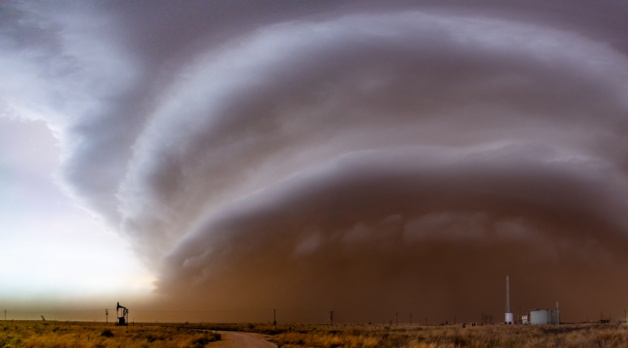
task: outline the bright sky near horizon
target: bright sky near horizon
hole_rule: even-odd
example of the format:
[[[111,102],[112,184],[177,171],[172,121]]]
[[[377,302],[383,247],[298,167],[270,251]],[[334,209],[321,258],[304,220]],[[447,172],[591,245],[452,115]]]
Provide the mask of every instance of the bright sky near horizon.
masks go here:
[[[628,4],[616,0],[571,0],[511,2],[489,0],[355,1],[44,1],[32,2],[0,1],[0,299],[0,308],[109,308],[118,301],[130,307],[137,320],[154,320],[158,311],[172,310],[169,320],[193,320],[264,321],[278,308],[286,320],[324,322],[332,309],[341,321],[378,322],[401,310],[442,323],[447,320],[476,321],[480,312],[503,317],[505,276],[511,275],[511,305],[519,315],[533,307],[551,307],[559,299],[569,321],[596,316],[601,312],[619,314],[628,306],[628,253],[628,22]]]
[[[134,295],[147,296],[153,288],[154,277],[134,256],[129,243],[109,227],[94,213],[82,208],[64,192],[55,177],[60,161],[60,152],[54,138],[44,122],[12,119],[0,119],[0,127],[3,133],[0,143],[1,192],[0,211],[0,230],[2,234],[2,252],[4,264],[0,273],[0,298],[2,302],[13,300],[23,301],[44,299],[69,298],[82,301],[109,298],[113,302],[116,297]]]

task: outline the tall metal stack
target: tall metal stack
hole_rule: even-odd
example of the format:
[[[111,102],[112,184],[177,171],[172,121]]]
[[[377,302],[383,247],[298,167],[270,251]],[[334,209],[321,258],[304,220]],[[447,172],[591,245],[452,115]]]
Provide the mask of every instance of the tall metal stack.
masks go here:
[[[509,276],[506,276],[506,307],[505,320],[505,324],[513,324],[514,322],[514,318],[513,314],[510,309],[509,287]]]

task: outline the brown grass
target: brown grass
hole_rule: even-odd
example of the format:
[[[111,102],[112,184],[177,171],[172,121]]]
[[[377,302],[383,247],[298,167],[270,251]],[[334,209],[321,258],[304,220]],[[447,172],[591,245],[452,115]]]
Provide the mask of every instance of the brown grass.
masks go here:
[[[270,340],[285,348],[316,347],[326,348],[337,347],[398,347],[405,348],[470,347],[612,347],[628,346],[628,326],[585,324],[552,326],[492,325],[471,327],[453,326],[418,326],[338,325],[332,327],[321,325],[287,325],[275,327],[268,324],[139,324],[123,327],[100,323],[70,322],[9,321],[0,323],[0,348],[95,348],[122,347],[137,348],[160,347],[203,347],[220,338],[213,330],[258,332],[271,335]]]
[[[36,348],[94,348],[123,347],[136,348],[153,347],[157,348],[162,347],[205,347],[209,342],[218,340],[220,336],[212,331],[188,325],[160,324],[138,324],[126,327],[121,327],[99,323],[22,321],[24,322],[0,322],[0,347],[7,348],[13,347]]]
[[[393,347],[416,348],[439,347],[570,347],[613,347],[628,346],[628,327],[623,326],[584,324],[580,325],[540,326],[525,326],[519,325],[509,326],[495,325],[471,327],[453,326],[413,327],[353,326],[349,325],[341,327],[327,328],[303,328],[275,335],[271,340],[280,346],[288,348],[305,347],[320,347],[324,348],[339,347]]]

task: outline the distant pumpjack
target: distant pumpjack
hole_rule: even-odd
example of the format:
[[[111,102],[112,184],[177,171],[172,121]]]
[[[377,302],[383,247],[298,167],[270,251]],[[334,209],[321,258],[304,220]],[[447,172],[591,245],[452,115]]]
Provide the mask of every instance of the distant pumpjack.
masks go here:
[[[125,306],[121,306],[118,301],[116,308],[116,315],[118,319],[118,321],[116,325],[124,326],[128,325],[128,310]]]

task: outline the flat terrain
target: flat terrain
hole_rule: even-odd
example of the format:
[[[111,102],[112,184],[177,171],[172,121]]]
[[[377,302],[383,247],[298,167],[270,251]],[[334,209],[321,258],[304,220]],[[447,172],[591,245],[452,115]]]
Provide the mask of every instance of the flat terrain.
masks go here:
[[[587,324],[560,325],[558,326],[500,325],[476,326],[472,327],[459,325],[439,326],[389,326],[349,325],[331,328],[297,329],[275,335],[270,339],[281,347],[395,347],[413,348],[434,347],[577,347],[628,347],[628,326]]]
[[[185,324],[137,323],[124,328],[109,324],[89,322],[25,321],[0,321],[0,348],[15,348],[19,347],[34,348],[90,348],[125,347],[129,348],[168,347],[214,348],[237,347],[281,347],[288,348],[317,347],[396,347],[405,348],[440,347],[628,347],[628,326],[608,324],[569,324],[557,326],[488,325],[484,326],[464,327],[460,325],[441,326],[377,325],[342,324],[331,327],[327,325],[280,325],[276,327],[266,324]]]
[[[277,345],[268,341],[264,335],[246,332],[226,331],[219,331],[221,338],[220,340],[209,344],[208,347],[217,348],[239,348],[243,347],[258,348],[270,348],[277,347]]]

